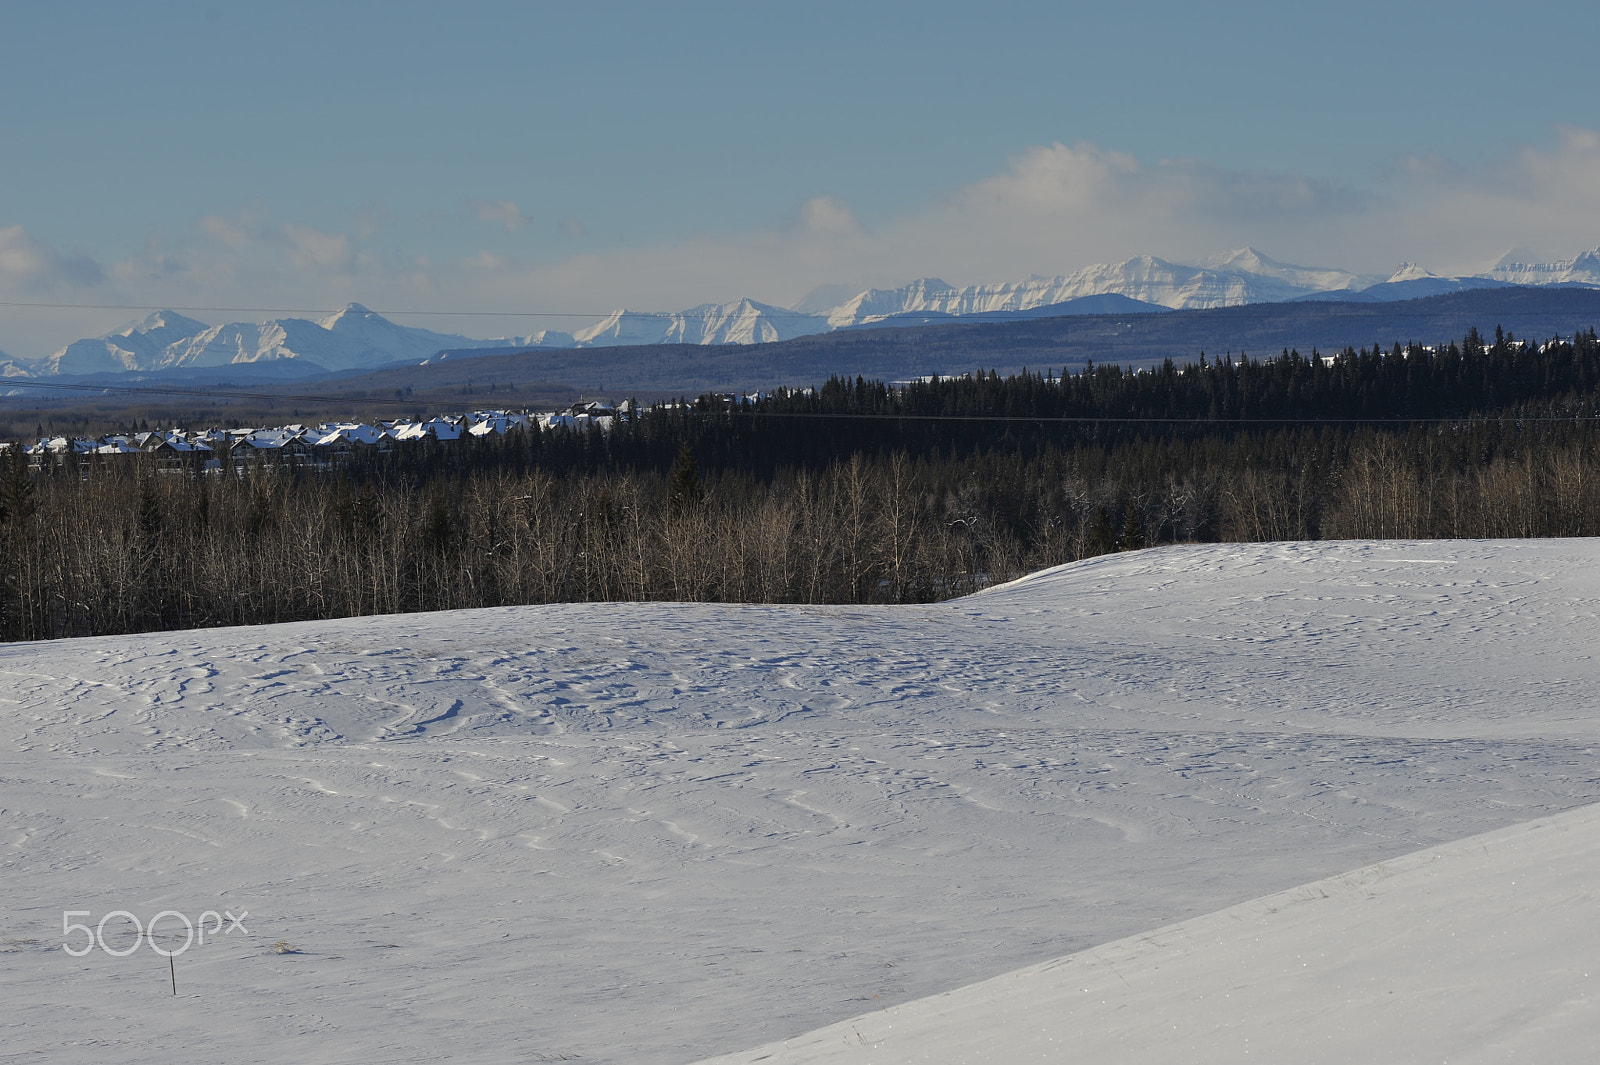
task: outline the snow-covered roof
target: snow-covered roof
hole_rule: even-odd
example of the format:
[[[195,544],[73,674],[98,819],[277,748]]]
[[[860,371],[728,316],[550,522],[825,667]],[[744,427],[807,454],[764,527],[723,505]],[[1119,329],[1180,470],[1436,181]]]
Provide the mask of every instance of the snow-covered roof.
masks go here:
[[[260,450],[279,449],[294,443],[303,441],[302,431],[297,427],[288,427],[280,429],[266,429],[254,431],[238,440],[238,445]]]
[[[71,450],[78,453],[121,454],[161,450],[182,453],[212,451],[219,447],[239,446],[247,450],[268,451],[293,446],[329,448],[355,444],[377,444],[386,440],[403,441],[429,438],[450,442],[470,435],[478,438],[505,433],[521,426],[610,429],[617,415],[631,413],[637,406],[628,399],[613,407],[600,400],[584,400],[556,413],[535,413],[524,410],[483,409],[463,414],[439,414],[420,421],[408,419],[382,420],[371,423],[352,421],[329,421],[312,428],[299,424],[271,427],[187,430],[177,427],[109,435],[90,441],[71,441],[63,435],[22,446],[27,454],[62,453]]]
[[[460,438],[463,433],[463,427],[456,421],[444,416],[438,416],[419,423],[411,423],[392,431],[396,440],[418,440],[431,436],[439,440],[455,440]]]
[[[472,435],[481,437],[493,434],[503,434],[516,428],[530,424],[531,419],[528,415],[496,412],[479,417],[471,426],[468,431]]]
[[[374,445],[392,437],[388,431],[377,427],[358,423],[350,423],[335,427],[312,440],[313,445],[319,447],[331,447],[349,444]]]

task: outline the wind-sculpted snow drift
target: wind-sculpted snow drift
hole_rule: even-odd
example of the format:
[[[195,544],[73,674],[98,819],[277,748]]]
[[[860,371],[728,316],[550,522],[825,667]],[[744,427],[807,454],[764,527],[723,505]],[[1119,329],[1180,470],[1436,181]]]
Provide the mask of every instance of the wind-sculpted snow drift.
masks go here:
[[[887,608],[604,604],[534,607],[81,640],[0,648],[0,983],[6,1051],[24,1061],[576,1061],[676,1063],[761,1045],[1106,944],[1428,847],[1600,801],[1593,652],[1600,593],[1600,548],[1590,541],[1249,544],[1168,548],[1080,562],[949,604]],[[124,916],[104,926],[120,958],[63,935],[63,912],[90,928],[119,909],[135,917],[248,911],[247,930],[212,937],[168,962],[135,942]],[[1206,998],[1265,978],[1246,956]],[[1153,1027],[1178,1002],[1145,997],[1149,1017],[1114,1024]],[[1325,1017],[1358,1010],[1366,999],[1333,995]],[[1345,941],[1388,927],[1333,922]],[[1530,965],[1545,941],[1505,944]],[[972,1024],[1005,1021],[999,1006],[966,1014]],[[1427,977],[1472,985],[1471,968]],[[1514,1017],[1497,1045],[1518,1045]]]

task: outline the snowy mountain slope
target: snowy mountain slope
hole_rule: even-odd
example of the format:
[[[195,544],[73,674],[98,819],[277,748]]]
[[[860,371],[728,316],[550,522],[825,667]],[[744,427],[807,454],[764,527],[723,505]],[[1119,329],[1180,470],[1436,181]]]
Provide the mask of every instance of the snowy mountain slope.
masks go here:
[[[451,347],[471,347],[505,344],[504,340],[486,341],[396,324],[357,303],[350,303],[343,309],[315,323],[327,332],[360,348],[364,352],[362,365],[366,365],[423,358]]]
[[[835,329],[871,323],[906,313],[931,311],[943,314],[952,313],[947,309],[950,302],[958,297],[960,290],[937,278],[923,278],[896,289],[867,289],[824,313],[830,329]]]
[[[1219,253],[1206,260],[1203,266],[1220,273],[1236,273],[1277,280],[1293,288],[1323,291],[1353,291],[1365,288],[1381,280],[1378,276],[1359,274],[1335,268],[1297,266],[1272,259],[1252,246]]]
[[[50,356],[40,368],[46,374],[82,374],[195,368],[295,360],[330,370],[368,368],[395,362],[420,360],[443,350],[507,345],[515,341],[500,340],[486,341],[398,325],[354,302],[342,310],[319,321],[295,318],[274,319],[263,323],[230,323],[213,327],[167,310],[154,313],[141,322],[101,338],[76,341]]]
[[[510,338],[510,346],[529,348],[541,348],[564,349],[576,346],[575,337],[569,332],[547,329],[524,336]]]
[[[1560,284],[1577,284],[1600,286],[1600,247],[1584,252],[1572,259],[1543,263],[1518,262],[1509,258],[1503,259],[1488,272],[1488,276],[1511,283],[1533,285]]]
[[[262,324],[236,323],[213,328],[168,349],[157,369],[213,366],[297,358],[333,370],[368,368],[395,362],[422,360],[442,350],[504,345],[506,341],[485,341],[398,325],[354,302],[342,310],[318,321],[293,318],[274,320]]]
[[[1278,263],[1250,247],[1216,256],[1205,267],[1183,266],[1145,255],[1119,263],[1088,266],[1070,275],[1047,278],[1034,277],[1022,282],[968,286],[959,290],[937,279],[922,279],[896,290],[868,290],[827,313],[832,328],[862,325],[913,312],[935,312],[953,315],[993,315],[1025,311],[1095,295],[1115,294],[1174,309],[1230,306],[1253,302],[1282,301],[1316,291],[1358,289],[1380,280],[1337,270],[1299,267]]]
[[[1337,291],[1318,292],[1298,298],[1304,300],[1363,302],[1393,302],[1486,288],[1510,287],[1512,283],[1488,277],[1474,276],[1442,277],[1410,262],[1402,264],[1387,280],[1355,292]]]
[[[1308,298],[1370,302],[1395,301],[1509,283],[1600,283],[1600,249],[1567,263],[1525,269],[1525,281],[1509,276],[1516,268],[1502,264],[1492,276],[1440,278],[1408,262],[1387,278],[1331,268],[1288,265],[1248,247],[1218,254],[1198,266],[1178,264],[1150,256],[1139,256],[1119,263],[1090,265],[1068,275],[956,287],[936,277],[922,278],[895,289],[865,289],[830,307],[824,301],[840,294],[839,286],[821,286],[787,311],[746,300],[726,305],[707,304],[674,315],[621,311],[576,334],[576,344],[751,343],[844,328],[935,321],[942,317],[1022,315],[1096,296],[1115,295],[1171,309],[1202,309]],[[762,323],[761,329],[719,330],[722,320],[735,316]]]
[[[1218,545],[1162,549],[1088,560],[945,605],[876,608],[591,603],[0,646],[0,995],[7,1004],[6,1050],[22,1059],[163,1062],[584,1060],[673,1064],[770,1042],[1433,845],[1600,800],[1591,636],[1600,610],[1600,547],[1593,541]],[[176,998],[163,960],[147,950],[73,958],[62,950],[63,910],[92,925],[116,909],[144,919],[164,910],[249,912],[248,932],[213,939],[176,959]],[[114,948],[133,942],[121,916],[106,925]]]
[[[1018,320],[1067,315],[1116,315],[1157,313],[1166,309],[1158,305],[1138,300],[1116,293],[1104,293],[1095,295],[1077,297],[1061,303],[1046,305],[1023,311],[1013,312],[1012,317]]]
[[[39,368],[37,364],[29,361],[13,357],[0,350],[0,378],[11,377],[27,377],[34,376]]]
[[[993,321],[997,319],[1013,321],[1066,316],[1098,316],[1163,313],[1167,308],[1114,293],[1103,294],[1077,297],[1062,302],[1037,306],[1022,310],[960,316],[941,311],[908,311],[873,317],[867,322],[839,327],[851,330],[868,330],[877,328],[949,323],[978,320]]]
[[[775,1065],[871,1061],[876,1065],[938,1061],[974,1065],[1075,1060],[1141,1065],[1232,1063],[1247,1061],[1432,1063],[1587,1062],[1600,1038],[1600,996],[1593,968],[1600,946],[1592,885],[1600,881],[1600,804],[1418,852],[901,1006],[881,1009],[796,1038],[716,1059],[716,1065],[763,1061]]]
[[[575,343],[580,346],[609,346],[666,343],[713,344],[750,344],[770,342],[827,331],[826,319],[744,299],[723,305],[705,304],[672,314],[643,313],[618,310],[601,321],[574,334]]]
[[[331,335],[314,321],[290,318],[260,323],[232,323],[213,327],[168,348],[154,365],[131,367],[135,369],[156,370],[209,367],[289,360],[304,361],[328,370],[350,368],[361,364],[360,355],[368,349],[356,339]]]
[[[42,371],[49,374],[80,374],[127,371],[153,368],[163,361],[168,349],[207,329],[206,324],[171,311],[157,311],[138,322],[103,337],[76,341],[48,357],[42,364]]]

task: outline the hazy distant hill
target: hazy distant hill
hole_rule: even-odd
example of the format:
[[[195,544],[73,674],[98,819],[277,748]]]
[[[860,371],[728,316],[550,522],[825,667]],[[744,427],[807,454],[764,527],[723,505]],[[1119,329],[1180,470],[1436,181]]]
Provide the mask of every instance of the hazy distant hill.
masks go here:
[[[893,314],[864,323],[847,325],[839,328],[856,330],[943,323],[993,321],[1018,321],[1041,318],[1089,315],[1121,315],[1165,312],[1168,308],[1114,293],[1105,293],[1074,298],[1058,303],[1033,307],[1025,310],[994,312],[976,312],[963,316],[941,311],[910,311]]]
[[[611,393],[726,390],[817,384],[834,374],[891,380],[992,369],[1008,371],[1082,366],[1086,362],[1152,365],[1166,358],[1192,362],[1200,353],[1269,356],[1285,348],[1328,353],[1345,347],[1459,341],[1470,327],[1491,335],[1498,324],[1517,336],[1544,340],[1600,325],[1600,290],[1510,287],[1474,290],[1402,302],[1295,302],[1197,310],[965,322],[958,319],[913,327],[843,330],[757,346],[680,344],[483,354],[464,362],[388,368],[370,378],[375,388],[413,387],[418,393],[459,384],[464,376],[483,388],[492,383],[539,381]],[[340,387],[356,387],[360,378],[345,378]]]
[[[935,325],[838,331],[760,345],[665,344],[574,349],[472,349],[411,363],[302,377],[286,388],[276,382],[273,363],[250,363],[134,374],[118,373],[65,379],[59,390],[49,380],[7,379],[0,409],[32,428],[36,410],[89,410],[108,424],[121,424],[115,412],[137,410],[150,419],[181,417],[206,422],[235,417],[266,424],[317,417],[381,416],[483,404],[552,409],[582,398],[639,396],[645,398],[820,384],[832,375],[893,381],[982,370],[1079,369],[1088,361],[1138,366],[1244,352],[1261,359],[1293,346],[1303,353],[1413,341],[1424,344],[1457,341],[1473,326],[1490,336],[1498,324],[1518,336],[1538,340],[1600,326],[1600,290],[1512,287],[1461,292],[1399,303],[1297,302],[1212,309],[966,322],[953,318]],[[82,389],[101,384],[117,391],[86,396]]]

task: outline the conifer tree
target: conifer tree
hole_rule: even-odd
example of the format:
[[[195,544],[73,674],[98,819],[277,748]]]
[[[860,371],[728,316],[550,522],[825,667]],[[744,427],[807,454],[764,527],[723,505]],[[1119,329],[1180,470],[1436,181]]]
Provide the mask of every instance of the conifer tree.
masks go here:
[[[1135,508],[1130,505],[1126,509],[1125,519],[1122,531],[1117,542],[1117,549],[1121,551],[1129,551],[1143,549],[1146,545],[1144,533]]]
[[[681,446],[668,476],[668,495],[669,509],[676,514],[702,502],[704,491],[699,465],[689,444],[685,442]]]
[[[1117,548],[1116,538],[1113,531],[1107,508],[1102,504],[1096,508],[1085,549],[1085,557],[1100,555],[1114,552]]]
[[[34,486],[28,471],[27,459],[20,445],[13,445],[7,449],[4,486],[0,493],[0,632],[7,638],[22,638],[25,624],[22,607],[25,598],[22,586],[22,554],[25,548],[28,522],[37,509]]]

